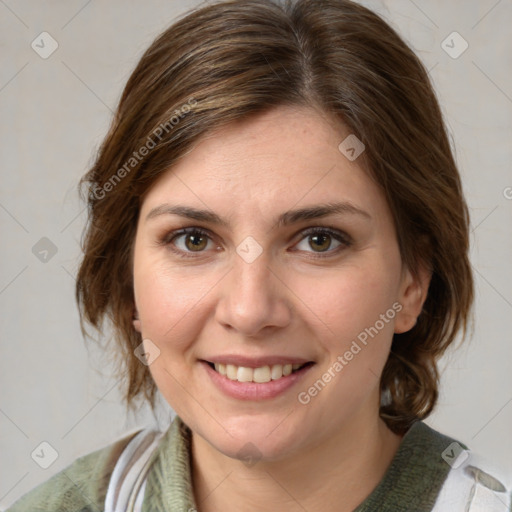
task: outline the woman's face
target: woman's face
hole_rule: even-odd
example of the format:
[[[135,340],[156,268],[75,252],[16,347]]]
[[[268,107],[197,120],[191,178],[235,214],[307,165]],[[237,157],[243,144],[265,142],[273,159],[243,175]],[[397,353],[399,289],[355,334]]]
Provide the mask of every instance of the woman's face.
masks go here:
[[[393,333],[406,331],[413,326],[424,299],[424,290],[402,266],[392,218],[382,192],[349,152],[337,148],[350,133],[309,109],[282,107],[222,129],[204,139],[172,169],[155,182],[143,201],[135,239],[134,262],[134,291],[139,320],[133,321],[150,355],[150,371],[162,395],[191,429],[216,449],[232,457],[246,457],[249,448],[268,460],[276,460],[362,429],[378,420],[379,379],[390,349]]]

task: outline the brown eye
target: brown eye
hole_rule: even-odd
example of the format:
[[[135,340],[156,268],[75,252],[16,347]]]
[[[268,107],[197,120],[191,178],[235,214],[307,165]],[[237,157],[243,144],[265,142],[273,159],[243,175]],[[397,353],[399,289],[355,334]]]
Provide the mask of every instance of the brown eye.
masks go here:
[[[309,244],[311,248],[317,252],[323,252],[329,249],[333,240],[329,234],[316,234],[309,236]]]
[[[201,251],[206,247],[208,243],[208,238],[200,234],[186,234],[185,237],[185,244],[187,248],[191,251]]]
[[[322,257],[333,256],[352,245],[352,239],[344,232],[327,228],[323,228],[315,227],[302,232],[303,238],[295,245],[294,249],[307,253],[314,256]]]
[[[180,253],[185,254],[204,252],[206,250],[212,248],[213,242],[208,233],[195,229],[186,229],[174,235],[167,243],[174,246]]]

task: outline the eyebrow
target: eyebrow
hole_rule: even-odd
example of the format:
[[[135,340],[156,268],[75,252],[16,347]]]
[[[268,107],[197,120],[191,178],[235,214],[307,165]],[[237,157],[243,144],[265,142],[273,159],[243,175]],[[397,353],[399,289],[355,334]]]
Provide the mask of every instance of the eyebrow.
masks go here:
[[[304,221],[320,218],[332,215],[348,214],[360,216],[368,220],[372,219],[370,214],[348,201],[323,204],[288,211],[281,214],[276,221],[277,227],[286,226]],[[228,227],[229,223],[210,210],[193,208],[187,206],[179,205],[161,204],[150,211],[146,217],[146,221],[162,215],[175,215],[220,226]]]

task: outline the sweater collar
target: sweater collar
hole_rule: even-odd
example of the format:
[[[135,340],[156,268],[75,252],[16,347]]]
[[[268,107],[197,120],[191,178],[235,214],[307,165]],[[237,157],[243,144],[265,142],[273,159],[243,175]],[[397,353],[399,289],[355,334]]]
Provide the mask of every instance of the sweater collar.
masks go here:
[[[353,512],[373,512],[377,510],[381,512],[428,512],[432,510],[446,478],[451,468],[447,462],[442,458],[442,453],[454,440],[437,432],[422,421],[416,421],[405,434],[400,445],[385,474],[377,486],[365,500]]]
[[[191,441],[191,431],[177,415],[160,443],[158,448],[153,455],[153,463],[147,479],[145,495],[141,512],[192,512],[196,511],[193,494],[190,459]]]
[[[433,507],[450,467],[441,457],[442,453],[454,440],[441,434],[420,421],[416,421],[404,436],[398,450],[380,483],[353,512],[408,512],[412,510],[419,512],[430,511]],[[190,456],[191,450],[191,430],[176,416],[153,455],[152,468],[148,476],[142,512],[197,511],[193,495]]]

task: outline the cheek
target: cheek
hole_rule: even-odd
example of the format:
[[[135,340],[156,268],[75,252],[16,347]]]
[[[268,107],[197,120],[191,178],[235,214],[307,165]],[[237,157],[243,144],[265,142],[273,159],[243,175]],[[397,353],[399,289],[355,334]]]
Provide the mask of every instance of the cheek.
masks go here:
[[[318,281],[314,287],[304,281],[297,294],[307,298],[303,311],[324,335],[317,336],[326,357],[318,374],[314,375],[302,390],[302,399],[309,399],[315,404],[318,421],[327,425],[346,419],[347,414],[358,409],[362,403],[374,396],[379,384],[379,377],[388,357],[394,330],[394,319],[397,313],[396,292],[397,282],[392,273],[384,271],[376,264],[357,268],[346,268],[327,279]],[[323,383],[326,391],[316,391],[323,388]]]
[[[323,328],[327,335],[328,339],[335,343],[344,343],[357,337],[359,333],[372,326],[391,308],[397,297],[397,279],[394,272],[374,261],[372,265],[345,267],[320,279],[306,278],[297,281],[294,291],[303,301],[306,306],[313,323]],[[387,334],[393,331],[393,318],[381,330]]]
[[[195,330],[200,324],[200,316],[206,314],[204,306],[208,298],[208,292],[213,288],[215,281],[204,274],[195,274],[182,269],[171,268],[163,262],[141,258],[135,260],[134,271],[134,287],[135,299],[141,323],[143,336],[154,340],[162,349],[179,348],[188,341]],[[172,346],[168,343],[172,339]]]

